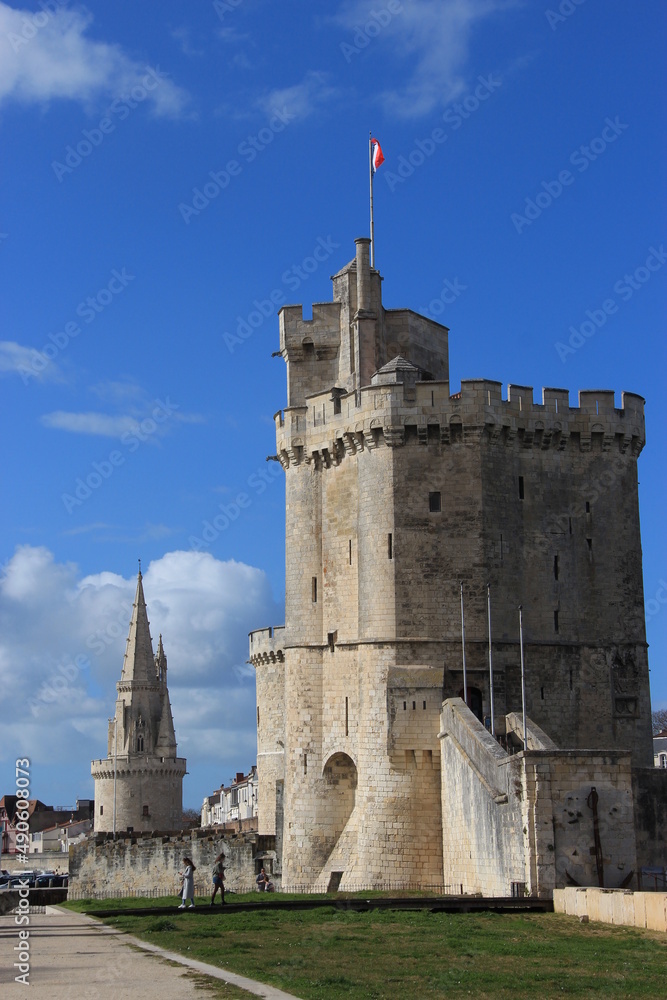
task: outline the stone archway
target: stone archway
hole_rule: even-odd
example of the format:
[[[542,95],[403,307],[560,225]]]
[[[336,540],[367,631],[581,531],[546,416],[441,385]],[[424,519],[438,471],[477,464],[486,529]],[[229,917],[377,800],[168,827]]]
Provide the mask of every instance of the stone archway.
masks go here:
[[[331,834],[335,844],[343,831],[354,809],[357,784],[357,769],[355,763],[346,753],[338,752],[329,757],[323,769],[323,778],[327,787],[328,795],[327,810]]]

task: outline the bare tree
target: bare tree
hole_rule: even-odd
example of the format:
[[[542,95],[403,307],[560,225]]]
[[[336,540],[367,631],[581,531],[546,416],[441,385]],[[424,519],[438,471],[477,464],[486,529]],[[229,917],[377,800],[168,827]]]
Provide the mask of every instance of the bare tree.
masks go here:
[[[192,829],[198,827],[201,822],[201,812],[193,808],[184,808],[182,817],[183,829]]]
[[[667,709],[661,709],[652,711],[652,732],[654,736],[666,730],[667,730]]]

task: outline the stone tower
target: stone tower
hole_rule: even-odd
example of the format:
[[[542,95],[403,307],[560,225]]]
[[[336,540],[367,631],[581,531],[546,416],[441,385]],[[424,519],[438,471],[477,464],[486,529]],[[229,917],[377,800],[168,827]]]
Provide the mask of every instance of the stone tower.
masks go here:
[[[444,882],[439,731],[443,699],[457,698],[463,690],[460,593],[464,587],[468,707],[483,724],[490,714],[486,586],[491,591],[495,713],[501,731],[507,714],[521,711],[518,605],[524,608],[527,711],[559,747],[630,750],[635,764],[648,765],[651,747],[648,669],[644,621],[636,462],[644,443],[643,398],[627,392],[616,409],[613,391],[582,391],[574,408],[565,389],[545,389],[538,404],[530,387],[511,385],[505,401],[498,381],[463,380],[460,393],[449,394],[448,328],[411,311],[384,309],[380,274],[369,265],[369,239],[356,240],[356,257],[333,277],[333,303],[313,304],[312,320],[304,320],[300,305],[280,311],[280,352],[287,366],[287,406],[275,416],[278,457],[286,473],[286,627],[251,633],[249,653],[257,671],[259,830],[282,838],[283,885],[320,889],[377,884],[432,885]]]
[[[91,771],[95,781],[95,831],[111,832],[114,828],[114,775],[115,779],[115,829],[141,831],[181,829],[182,821],[182,782],[186,769],[186,760],[177,756],[177,747],[167,684],[167,660],[160,635],[156,656],[153,652],[141,575],[139,571],[135,598],[120,680],[117,684],[118,695],[114,718],[109,721],[107,759],[92,761]]]

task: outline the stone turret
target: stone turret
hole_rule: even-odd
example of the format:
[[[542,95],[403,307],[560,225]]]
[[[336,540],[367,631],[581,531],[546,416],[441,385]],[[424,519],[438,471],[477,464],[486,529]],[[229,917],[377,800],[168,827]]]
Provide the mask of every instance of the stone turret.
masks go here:
[[[91,771],[95,780],[95,831],[174,829],[180,828],[182,819],[182,780],[186,770],[186,760],[177,756],[177,747],[167,685],[167,660],[160,634],[157,655],[153,653],[141,572],[138,573],[136,593],[122,668],[114,717],[109,721],[107,759],[92,761]]]

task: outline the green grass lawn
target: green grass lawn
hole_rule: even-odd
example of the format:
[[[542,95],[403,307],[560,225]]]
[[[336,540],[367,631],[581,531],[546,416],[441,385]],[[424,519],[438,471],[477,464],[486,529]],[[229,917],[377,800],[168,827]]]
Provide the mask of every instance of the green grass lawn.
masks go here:
[[[555,914],[459,914],[388,911],[358,913],[344,910],[284,911],[259,910],[243,913],[226,913],[222,907],[205,915],[176,911],[177,898],[166,900],[101,901],[68,905],[77,909],[127,908],[128,914],[106,919],[109,924],[161,946],[282,988],[305,1000],[333,1000],[340,997],[356,1000],[428,1000],[445,997],[472,997],[481,1000],[548,1000],[553,997],[645,998],[664,1000],[667,996],[667,936],[596,923],[581,925],[577,919]],[[174,904],[174,915],[132,916],[132,907]],[[233,899],[258,901],[256,894]]]

